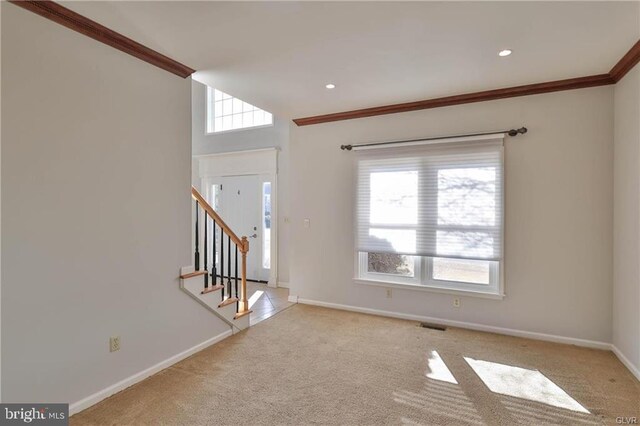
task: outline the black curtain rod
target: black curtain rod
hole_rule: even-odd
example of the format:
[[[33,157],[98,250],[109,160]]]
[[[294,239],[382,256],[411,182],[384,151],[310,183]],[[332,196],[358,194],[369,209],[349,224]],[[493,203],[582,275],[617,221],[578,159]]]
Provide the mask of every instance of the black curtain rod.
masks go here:
[[[518,129],[514,129],[481,133],[467,134],[444,136],[439,137],[423,138],[406,140],[392,141],[372,143],[367,143],[351,145],[341,145],[341,150],[345,150],[350,151],[355,147],[360,147],[385,145],[414,142],[457,138],[464,137],[481,136],[494,134],[501,133],[505,133],[512,137],[516,136],[519,134],[526,134],[528,130],[525,126]]]

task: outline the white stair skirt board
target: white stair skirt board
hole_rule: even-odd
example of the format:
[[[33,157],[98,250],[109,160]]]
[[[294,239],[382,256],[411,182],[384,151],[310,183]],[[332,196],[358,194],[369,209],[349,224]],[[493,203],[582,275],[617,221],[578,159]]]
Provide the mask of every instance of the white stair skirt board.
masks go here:
[[[69,409],[69,415],[73,415],[96,404],[112,395],[121,391],[165,369],[190,356],[228,337],[232,335],[231,329],[218,335],[188,349],[133,375],[87,397],[79,401],[70,404]]]
[[[215,291],[205,294],[200,294],[204,289],[204,275],[196,276],[180,280],[180,288],[199,303],[217,316],[230,326],[231,326],[234,334],[249,327],[249,314],[237,319],[233,319],[236,313],[236,304],[232,303],[221,308],[217,307],[221,302],[221,290]]]
[[[289,302],[299,303],[343,310],[415,321],[424,322],[436,323],[449,326],[499,334],[567,344],[597,349],[610,350],[612,345],[609,343],[547,334],[478,324],[410,314],[366,308],[349,305],[331,303],[301,298],[297,296],[289,296]]]

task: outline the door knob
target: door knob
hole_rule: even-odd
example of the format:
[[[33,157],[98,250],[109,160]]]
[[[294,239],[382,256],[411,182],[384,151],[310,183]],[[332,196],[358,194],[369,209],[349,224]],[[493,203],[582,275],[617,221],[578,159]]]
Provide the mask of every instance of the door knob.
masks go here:
[[[249,238],[257,238],[257,234],[255,232],[254,234],[249,236]]]

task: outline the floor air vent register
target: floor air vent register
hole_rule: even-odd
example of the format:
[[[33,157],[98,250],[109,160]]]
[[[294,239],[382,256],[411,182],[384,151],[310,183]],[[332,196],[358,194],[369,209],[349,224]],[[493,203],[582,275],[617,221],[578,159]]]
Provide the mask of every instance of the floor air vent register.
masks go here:
[[[420,322],[420,327],[439,331],[445,331],[447,327],[442,325],[429,323],[424,322]]]

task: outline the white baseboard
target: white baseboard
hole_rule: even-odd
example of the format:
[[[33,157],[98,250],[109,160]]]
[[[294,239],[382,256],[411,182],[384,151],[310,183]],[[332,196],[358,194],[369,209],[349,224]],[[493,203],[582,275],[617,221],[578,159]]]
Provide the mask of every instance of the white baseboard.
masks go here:
[[[633,364],[615,345],[611,344],[611,351],[615,354],[625,367],[627,367],[634,376],[640,381],[640,369]]]
[[[75,414],[94,405],[110,396],[127,388],[147,378],[196,353],[232,335],[232,331],[228,330],[218,335],[188,349],[127,378],[116,383],[81,400],[69,405],[69,415]]]
[[[289,295],[288,298],[288,302],[294,303],[298,303],[298,296],[293,295]],[[310,302],[309,304],[311,304]]]
[[[277,283],[277,287],[288,288],[290,288],[290,286],[289,282],[280,281]]]
[[[409,314],[366,308],[361,307],[324,302],[301,298],[294,296],[298,303],[356,312],[390,317],[409,320],[435,323],[449,326],[513,336],[553,342],[569,344],[598,349],[611,350],[611,344],[602,342],[548,334],[498,327],[466,322]],[[295,303],[291,295],[288,300]]]

